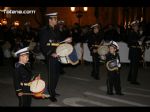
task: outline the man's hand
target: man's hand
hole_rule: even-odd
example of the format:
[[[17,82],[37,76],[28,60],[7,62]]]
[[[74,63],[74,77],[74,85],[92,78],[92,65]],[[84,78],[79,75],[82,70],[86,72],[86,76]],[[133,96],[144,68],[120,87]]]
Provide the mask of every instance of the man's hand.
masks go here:
[[[40,74],[34,79],[37,80],[41,79]]]
[[[18,96],[22,96],[23,94],[23,92],[19,92],[18,95]]]
[[[93,53],[97,53],[98,52],[97,49],[93,49]]]
[[[52,55],[51,56],[55,58],[59,57],[58,56],[56,53],[52,53]]]
[[[72,37],[69,37],[64,40],[64,41],[70,43],[72,42]]]
[[[106,56],[105,55],[101,55],[100,57],[102,60],[106,60]]]

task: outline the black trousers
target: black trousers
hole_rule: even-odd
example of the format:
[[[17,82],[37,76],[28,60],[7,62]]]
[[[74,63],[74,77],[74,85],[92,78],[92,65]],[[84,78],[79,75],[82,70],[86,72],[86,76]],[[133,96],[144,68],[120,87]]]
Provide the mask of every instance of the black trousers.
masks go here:
[[[138,61],[132,60],[131,60],[130,64],[130,68],[128,77],[128,81],[135,82],[137,82],[138,73],[139,63]]]
[[[121,94],[121,87],[120,74],[116,73],[108,73],[107,76],[107,82],[106,80],[107,86],[107,92],[108,94],[112,94],[113,92],[113,87],[115,90],[115,92],[119,94],[120,92]]]
[[[55,91],[57,86],[60,74],[60,63],[57,58],[49,58],[48,61],[48,91],[51,96],[51,97],[55,97],[56,91]]]
[[[24,95],[22,96],[18,96],[19,102],[19,107],[30,107],[31,105],[32,100],[32,96],[30,95]],[[24,87],[23,89],[23,93],[30,93],[30,88],[28,87]]]
[[[97,54],[93,55],[92,56],[93,61],[92,64],[92,76],[97,77],[95,78],[99,77],[99,76],[100,68],[99,70],[100,65],[99,58]]]
[[[3,65],[3,61],[4,57],[2,47],[0,45],[0,65]]]

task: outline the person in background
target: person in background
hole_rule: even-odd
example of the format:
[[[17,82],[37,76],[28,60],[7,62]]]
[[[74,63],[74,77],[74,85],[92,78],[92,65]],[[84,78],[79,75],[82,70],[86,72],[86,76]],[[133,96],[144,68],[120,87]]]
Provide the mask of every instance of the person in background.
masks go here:
[[[97,50],[99,45],[101,44],[103,37],[103,32],[101,32],[101,28],[99,24],[95,24],[91,26],[92,30],[88,35],[88,43],[87,41],[89,49],[93,60],[92,65],[92,70],[91,75],[94,79],[98,80],[100,79],[99,76],[100,60],[99,55]]]
[[[72,38],[70,37],[69,37],[64,40],[63,39],[61,36],[61,34],[57,27],[57,15],[58,13],[56,12],[54,13],[46,14],[48,17],[49,23],[46,27],[45,25],[43,28],[42,27],[39,33],[39,39],[41,50],[43,53],[46,59],[46,62],[48,70],[48,90],[51,97],[49,98],[52,102],[56,102],[57,101],[56,96],[60,96],[58,95],[60,94],[56,93],[56,89],[58,82],[60,74],[60,62],[58,61],[58,57],[59,57],[56,53],[56,49],[59,45],[59,42],[64,41],[68,43],[72,42]]]

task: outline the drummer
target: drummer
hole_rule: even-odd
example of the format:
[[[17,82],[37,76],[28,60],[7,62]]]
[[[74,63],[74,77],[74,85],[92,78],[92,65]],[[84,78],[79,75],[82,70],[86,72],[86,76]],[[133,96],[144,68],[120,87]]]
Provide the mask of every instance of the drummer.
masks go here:
[[[56,49],[61,41],[65,42],[70,43],[72,42],[72,38],[67,36],[65,40],[63,40],[60,32],[56,26],[57,26],[57,17],[58,13],[57,12],[53,12],[55,13],[50,13],[45,15],[49,18],[48,19],[49,24],[40,29],[39,34],[39,39],[40,45],[42,52],[44,55],[46,59],[46,63],[48,70],[48,91],[51,97],[50,98],[49,97],[50,101],[55,102],[57,101],[56,96],[59,96],[59,94],[55,91],[57,86],[60,74],[60,62],[58,61],[58,57],[59,57],[56,53]]]
[[[118,95],[125,95],[120,91],[122,91],[121,88],[120,72],[121,65],[120,61],[120,57],[118,51],[119,51],[119,47],[117,43],[114,41],[110,41],[109,49],[109,53],[107,54],[106,55],[106,64],[108,61],[117,60],[117,67],[118,69],[110,71],[111,70],[107,70],[107,82],[106,80],[107,86],[107,94],[110,95],[114,95],[113,90],[114,88],[115,90],[115,94]]]
[[[100,63],[99,63],[100,61],[99,56],[97,51],[98,47],[101,43],[104,36],[101,30],[101,26],[99,24],[95,24],[91,26],[92,31],[89,33],[88,38],[88,46],[90,50],[91,55],[93,60],[92,65],[92,70],[91,75],[94,79],[98,80],[100,79],[99,76],[99,69]]]
[[[24,93],[30,93],[30,83],[29,83],[31,80],[33,76],[32,77],[32,73],[29,62],[28,63],[29,59],[29,54],[28,47],[24,47],[26,48],[21,49],[16,52],[15,51],[15,56],[20,59],[19,60],[16,64],[15,62],[15,69],[14,80],[14,84],[16,92],[16,94],[19,100],[19,106],[22,107],[26,107],[31,106],[31,95],[24,95]],[[36,79],[40,78],[38,77],[40,76],[36,77]]]

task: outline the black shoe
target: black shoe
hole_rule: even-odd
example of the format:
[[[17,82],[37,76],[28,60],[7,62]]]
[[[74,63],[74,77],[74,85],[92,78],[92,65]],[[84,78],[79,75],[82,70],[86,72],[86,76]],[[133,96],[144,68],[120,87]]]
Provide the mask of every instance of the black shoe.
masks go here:
[[[92,71],[91,76],[94,77],[94,73]]]
[[[55,96],[60,96],[60,94],[56,93],[55,92]]]
[[[130,81],[132,80],[128,78],[127,81],[131,82]]]
[[[136,85],[140,85],[140,83],[138,82],[129,82],[132,84]]]
[[[98,77],[94,77],[94,79],[99,80],[101,79]]]
[[[120,96],[125,94],[121,93],[116,93],[116,95],[120,95]]]
[[[59,74],[64,75],[65,73],[65,71],[63,70],[59,72],[61,73]]]
[[[49,99],[53,102],[57,102],[57,99],[54,97],[50,97]]]
[[[107,93],[107,95],[114,95],[114,93]]]

